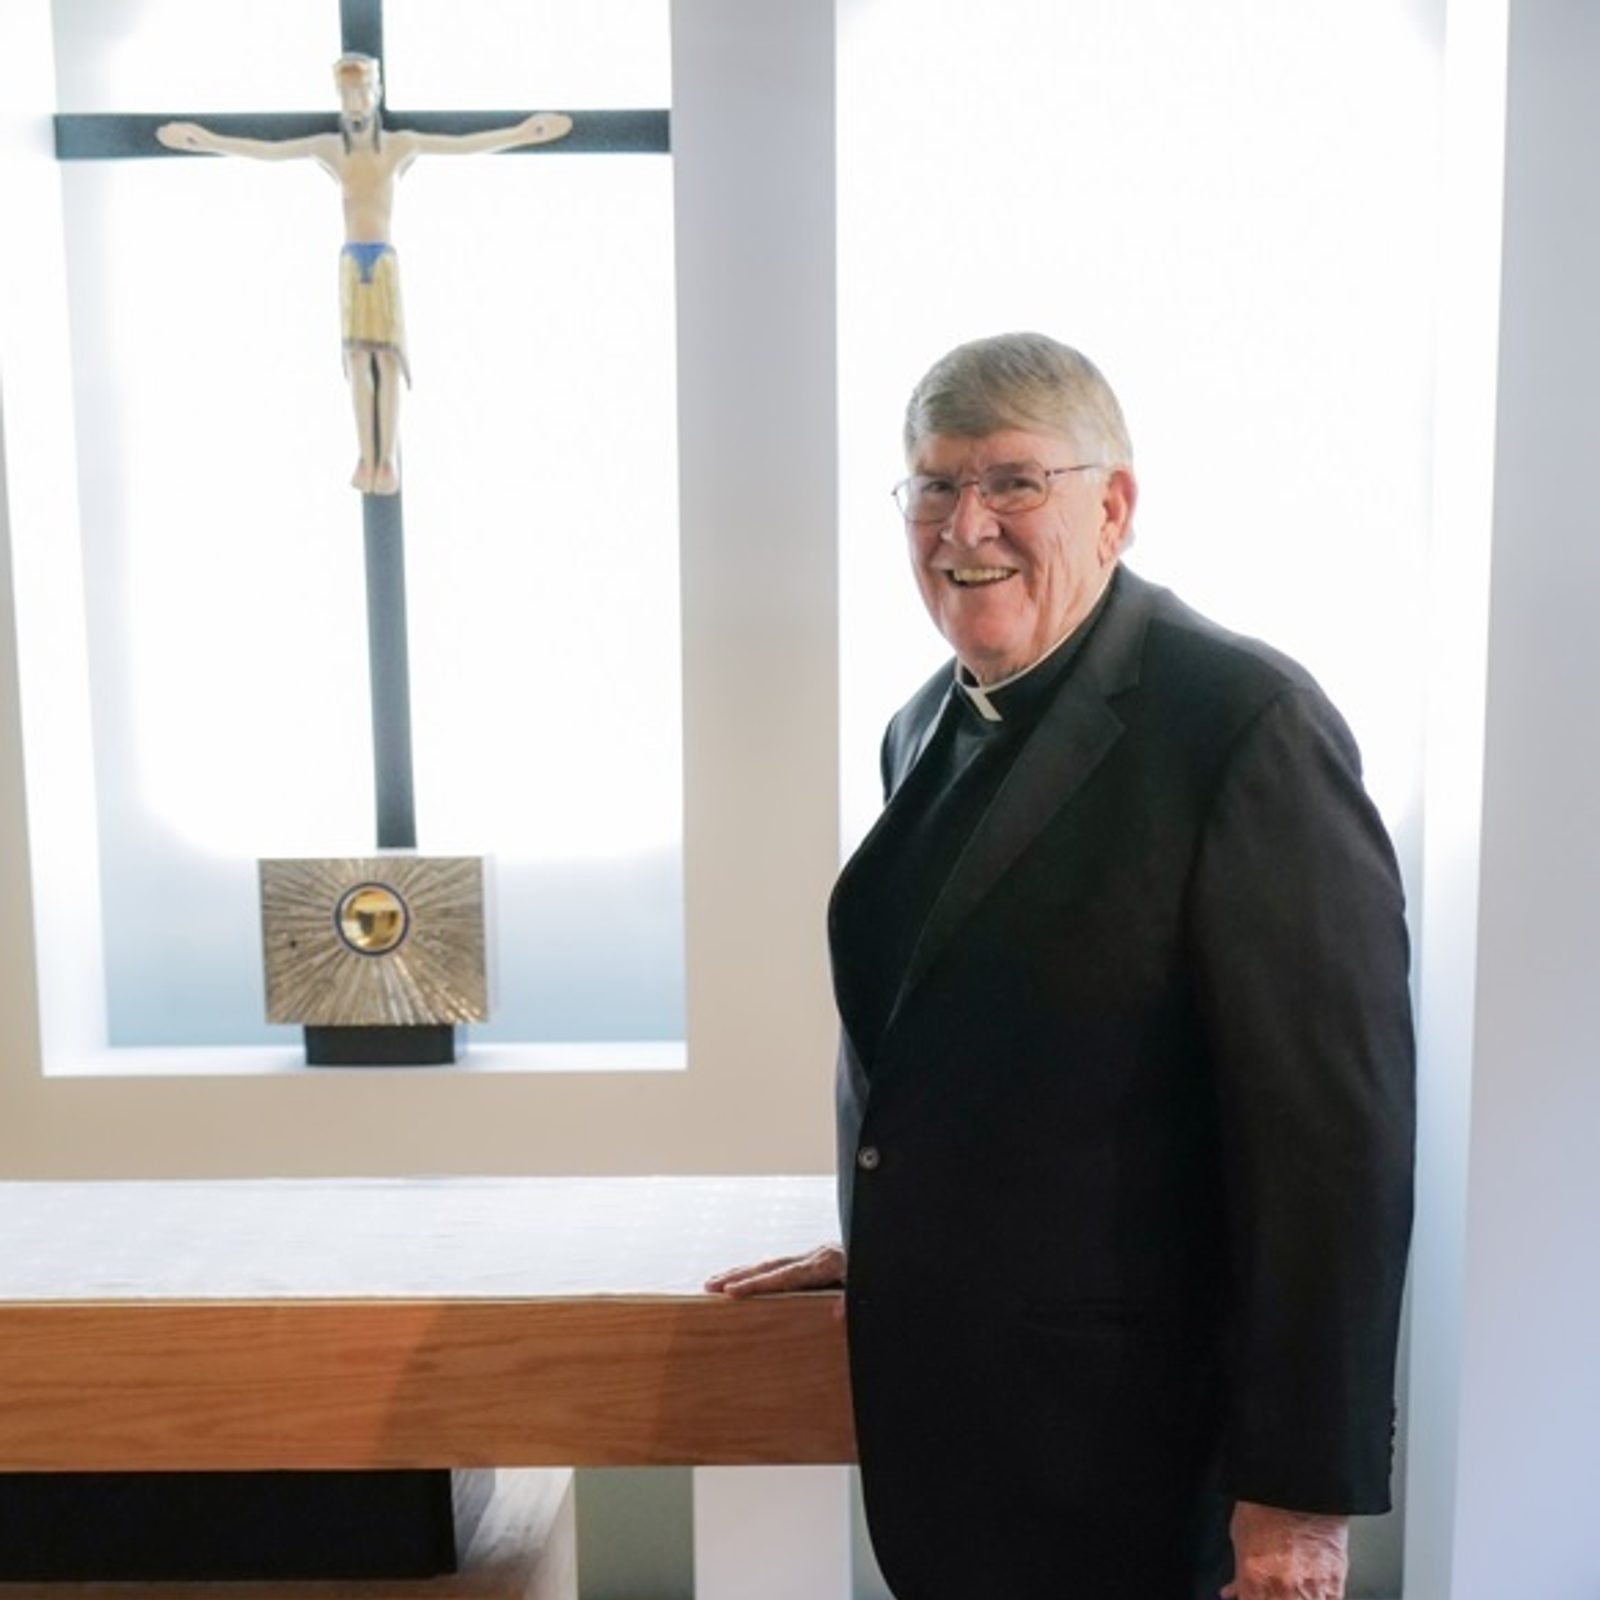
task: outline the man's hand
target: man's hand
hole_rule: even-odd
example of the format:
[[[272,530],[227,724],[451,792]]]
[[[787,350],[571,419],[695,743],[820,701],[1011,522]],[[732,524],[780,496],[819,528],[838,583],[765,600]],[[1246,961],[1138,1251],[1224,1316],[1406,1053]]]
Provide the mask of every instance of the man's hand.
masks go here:
[[[1221,1591],[1222,1600],[1344,1600],[1348,1562],[1348,1519],[1341,1517],[1303,1513],[1239,1501],[1232,1516],[1231,1533],[1235,1557],[1235,1580]]]
[[[723,1271],[708,1279],[705,1284],[706,1291],[737,1297],[841,1287],[844,1281],[846,1260],[840,1246],[828,1243],[805,1255],[781,1257]]]

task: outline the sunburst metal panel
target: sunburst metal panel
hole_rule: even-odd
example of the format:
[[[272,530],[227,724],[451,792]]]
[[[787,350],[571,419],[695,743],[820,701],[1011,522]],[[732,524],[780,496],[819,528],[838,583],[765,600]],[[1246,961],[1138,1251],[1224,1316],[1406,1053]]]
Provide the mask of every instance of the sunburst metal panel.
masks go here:
[[[486,976],[483,861],[478,857],[434,857],[398,854],[356,858],[266,859],[259,861],[268,1022],[320,1025],[432,1025],[486,1020],[489,1014]],[[404,905],[404,935],[389,948],[364,951],[340,929],[340,907],[350,892],[367,884],[389,889]]]

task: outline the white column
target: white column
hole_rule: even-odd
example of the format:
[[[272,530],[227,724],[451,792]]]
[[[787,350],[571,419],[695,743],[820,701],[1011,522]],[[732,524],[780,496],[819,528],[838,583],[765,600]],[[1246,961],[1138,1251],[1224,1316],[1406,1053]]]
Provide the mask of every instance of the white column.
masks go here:
[[[747,1149],[770,1142],[783,1124],[825,1116],[831,1048],[816,1038],[816,1020],[832,1012],[818,983],[822,898],[802,876],[751,870],[757,854],[725,848],[757,819],[770,848],[837,859],[836,603],[837,525],[834,106],[834,0],[673,0],[674,144],[677,183],[685,681],[688,905],[691,1075],[727,1065],[745,1081],[764,1082],[763,1048],[749,1052],[750,1022],[765,1040],[806,1038],[818,1071],[794,1105],[773,1098],[737,1135]],[[845,1600],[851,1586],[848,1472],[842,1467],[697,1468],[693,1487],[696,1600]],[[695,984],[704,969],[720,974],[717,994]],[[710,566],[715,582],[693,582],[699,563]]]
[[[1416,1227],[1410,1288],[1404,1567],[1407,1595],[1448,1600],[1453,1546],[1468,1139],[1471,1114],[1478,920],[1502,214],[1506,0],[1449,0],[1442,147],[1433,500],[1427,588],[1428,681],[1422,887],[1418,952],[1419,1118]]]
[[[672,0],[673,144],[676,210],[686,812],[684,833],[690,1079],[723,1119],[716,1170],[792,1170],[803,1133],[806,1171],[832,1161],[831,1071],[835,1025],[823,940],[825,900],[838,864],[837,589],[837,340],[835,307],[834,0]]]
[[[1505,1595],[1588,1600],[1600,1592],[1600,939],[1600,398],[1600,8],[1558,0],[1508,0],[1504,208],[1492,534],[1482,688],[1481,826],[1474,851],[1430,852],[1424,975],[1424,1040],[1434,1056],[1424,1077],[1424,1231],[1419,1235],[1411,1514],[1406,1600],[1496,1600]],[[1454,790],[1430,786],[1428,821],[1470,818],[1477,805],[1471,766],[1457,766]]]
[[[695,1600],[849,1600],[851,1589],[851,1536],[849,1470],[844,1467],[701,1468],[695,1471],[694,1494]]]

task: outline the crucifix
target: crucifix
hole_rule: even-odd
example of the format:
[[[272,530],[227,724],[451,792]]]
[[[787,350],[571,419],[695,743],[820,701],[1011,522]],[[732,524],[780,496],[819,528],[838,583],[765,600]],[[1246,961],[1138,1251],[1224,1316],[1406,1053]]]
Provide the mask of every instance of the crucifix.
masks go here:
[[[536,112],[513,126],[470,133],[433,133],[384,129],[381,112],[381,65],[375,57],[350,51],[334,62],[333,73],[341,104],[339,132],[267,140],[223,134],[193,122],[166,122],[155,131],[162,144],[173,150],[225,154],[270,161],[311,158],[341,186],[346,234],[340,262],[341,319],[345,367],[352,391],[360,452],[351,485],[367,494],[394,495],[399,489],[398,418],[400,379],[409,380],[400,297],[398,260],[391,236],[395,184],[419,155],[487,152],[555,141],[571,131],[572,119],[564,115]]]
[[[380,849],[416,847],[404,572],[403,495],[362,495],[372,711],[377,844]],[[201,120],[182,113],[63,114],[56,117],[56,150],[61,160],[133,159],[191,154],[159,143],[157,130],[166,124]],[[599,109],[580,112],[555,148],[564,154],[660,154],[669,151],[668,114],[664,109]],[[340,120],[331,113],[205,114],[204,126],[218,136],[266,141],[340,137]],[[526,117],[514,112],[427,110],[387,114],[396,134],[475,136],[511,127]],[[365,56],[373,62],[379,115],[388,111],[382,102],[383,0],[339,0],[340,48],[347,56]]]
[[[341,58],[334,66],[340,113],[61,115],[56,118],[57,155],[62,159],[114,159],[216,152],[270,159],[315,159],[341,186],[346,234],[340,261],[343,341],[361,449],[354,484],[362,492],[377,849],[414,850],[417,844],[411,735],[402,502],[397,445],[399,387],[407,367],[391,226],[394,181],[419,154],[533,149],[550,144],[562,153],[665,153],[669,148],[666,110],[594,110],[571,117],[553,113],[425,111],[387,115],[383,97],[383,0],[339,0]]]

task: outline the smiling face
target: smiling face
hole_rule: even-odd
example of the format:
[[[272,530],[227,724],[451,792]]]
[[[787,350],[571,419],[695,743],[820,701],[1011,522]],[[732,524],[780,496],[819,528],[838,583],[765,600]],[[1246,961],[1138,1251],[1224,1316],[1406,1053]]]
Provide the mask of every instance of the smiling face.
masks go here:
[[[1024,513],[997,514],[982,503],[974,486],[962,490],[953,515],[942,524],[906,523],[910,552],[921,593],[936,626],[980,683],[993,684],[1037,662],[1080,623],[1097,602],[1129,537],[1137,488],[1131,469],[1124,466],[1055,476],[1045,504]],[[1062,435],[1008,429],[976,438],[935,435],[923,439],[910,458],[911,472],[966,480],[1003,463],[1035,462],[1047,468],[1076,467],[1087,459]]]

